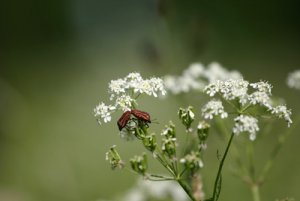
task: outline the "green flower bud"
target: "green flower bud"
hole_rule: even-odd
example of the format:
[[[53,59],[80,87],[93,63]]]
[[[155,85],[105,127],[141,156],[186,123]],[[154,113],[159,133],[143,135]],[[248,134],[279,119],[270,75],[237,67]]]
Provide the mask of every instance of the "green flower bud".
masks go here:
[[[165,136],[167,138],[174,138],[176,137],[175,126],[171,120],[169,123],[170,124],[165,126],[167,127],[162,131],[161,135]]]
[[[132,159],[130,161],[131,166],[134,171],[140,174],[145,175],[146,171],[148,167],[147,158],[146,154],[144,152],[143,156],[136,156]]]
[[[184,158],[180,159],[180,163],[184,164],[184,165],[186,168],[191,170],[192,171],[197,171],[198,169],[203,167],[203,163],[200,157],[200,153],[199,152],[195,152],[193,151],[189,154],[187,154]]]
[[[169,158],[174,158],[176,153],[176,138],[166,138],[162,140],[162,149],[163,153],[166,153],[167,154]]]
[[[153,152],[156,148],[157,144],[156,139],[156,137],[154,133],[150,135],[145,137],[143,140],[143,143],[146,149],[147,149],[151,152]]]
[[[208,138],[210,125],[207,122],[203,121],[201,123],[200,121],[197,127],[197,132],[200,143],[200,147],[201,146],[204,148],[206,148],[205,142],[207,139]]]
[[[113,145],[107,153],[106,151],[106,161],[107,159],[110,163],[112,169],[115,169],[117,167],[122,168],[124,167],[124,163],[121,159],[121,158],[116,149],[115,150],[116,145]]]
[[[194,120],[195,116],[192,110],[194,109],[192,108],[194,107],[190,106],[186,109],[182,108],[179,109],[178,114],[179,118],[184,126],[185,126],[187,130],[191,127],[191,125]]]

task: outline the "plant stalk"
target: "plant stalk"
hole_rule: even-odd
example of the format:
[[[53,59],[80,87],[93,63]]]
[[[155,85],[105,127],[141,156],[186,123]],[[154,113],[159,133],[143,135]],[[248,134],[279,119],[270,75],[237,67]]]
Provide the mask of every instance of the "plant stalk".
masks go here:
[[[253,197],[253,201],[260,201],[260,199],[259,186],[257,184],[253,184],[251,188],[252,195]]]
[[[215,201],[216,201],[217,195],[217,193],[218,183],[220,179],[223,166],[227,155],[232,142],[233,138],[235,134],[234,135],[233,131],[228,142],[226,149],[219,165],[219,167],[217,175],[215,181],[213,195],[212,200]]]
[[[187,194],[192,201],[196,201],[196,200],[193,195],[190,188],[186,185],[188,184],[186,184],[180,179],[177,180],[177,181],[183,189]]]

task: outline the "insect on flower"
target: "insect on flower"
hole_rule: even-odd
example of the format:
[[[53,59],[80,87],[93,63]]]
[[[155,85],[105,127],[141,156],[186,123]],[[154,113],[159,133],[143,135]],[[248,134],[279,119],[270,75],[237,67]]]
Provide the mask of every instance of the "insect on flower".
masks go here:
[[[132,111],[131,109],[131,114],[135,116],[138,120],[141,120],[147,123],[151,123],[150,117],[149,113],[139,110],[135,109],[133,109]]]
[[[123,114],[119,119],[117,123],[118,125],[119,130],[121,131],[127,124],[130,119],[131,113],[131,111],[127,111],[123,113]]]
[[[134,120],[135,119],[131,119],[131,113],[137,120],[141,121],[146,124],[151,122],[149,113],[140,110],[134,109],[133,110],[124,112],[122,116],[119,119],[117,123],[120,131],[127,125],[130,120]]]

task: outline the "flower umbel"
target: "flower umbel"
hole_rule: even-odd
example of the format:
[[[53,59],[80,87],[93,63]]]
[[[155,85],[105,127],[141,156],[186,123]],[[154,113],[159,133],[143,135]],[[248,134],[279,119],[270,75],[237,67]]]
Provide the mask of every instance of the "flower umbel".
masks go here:
[[[96,108],[94,110],[94,116],[96,117],[101,117],[99,118],[103,119],[104,123],[106,123],[110,121],[111,121],[111,112],[113,112],[116,108],[116,107],[109,105],[105,105],[103,102],[96,106]],[[100,123],[101,125],[101,120],[98,118],[99,125]]]
[[[290,88],[294,88],[295,89],[300,90],[300,70],[295,70],[295,71],[289,74],[287,80],[287,84]]]
[[[135,108],[137,104],[137,98],[144,94],[150,96],[157,97],[160,95],[165,96],[166,92],[163,81],[162,79],[154,77],[149,79],[143,79],[139,73],[133,72],[135,73],[129,73],[126,77],[119,79],[115,80],[111,80],[108,87],[109,88],[108,92],[110,93],[110,99],[113,103],[111,105],[107,105],[102,102],[94,109],[94,113],[96,117],[100,117],[98,119],[99,123],[103,122],[106,123],[111,121],[111,114],[116,111],[120,110],[124,112]]]
[[[181,76],[173,76],[169,75],[165,76],[164,81],[167,90],[174,94],[186,93],[192,90],[202,91],[207,84],[220,80],[237,79],[241,79],[242,75],[237,71],[229,71],[216,62],[213,62],[206,67],[200,63],[194,63],[189,66],[186,70],[184,70]]]
[[[235,123],[234,127],[233,128],[233,133],[238,134],[242,133],[243,132],[248,132],[250,135],[250,140],[252,140],[252,141],[256,139],[256,132],[260,131],[259,130],[258,124],[258,120],[255,118],[251,116],[244,115],[240,115],[234,119]]]
[[[207,104],[202,107],[202,116],[206,119],[213,119],[214,116],[220,116],[222,118],[226,118],[228,117],[228,113],[224,111],[224,108],[221,101],[219,100],[214,100],[214,99],[210,101]]]
[[[220,114],[223,119],[229,115],[224,110],[222,103],[222,100],[230,104],[235,111],[233,114],[238,114],[239,116],[235,118],[235,125],[233,129],[234,133],[246,132],[245,131],[250,133],[250,139],[253,140],[256,138],[256,133],[259,129],[257,125],[258,121],[255,117],[264,115],[258,113],[254,115],[248,112],[249,108],[254,108],[258,106],[263,108],[265,112],[266,111],[270,111],[269,116],[275,116],[283,119],[288,122],[288,127],[292,122],[291,117],[291,111],[282,105],[276,105],[274,100],[273,102],[271,97],[272,93],[272,86],[268,82],[262,81],[254,83],[250,83],[242,79],[238,80],[230,79],[226,81],[221,81],[219,80],[206,86],[204,90],[209,96],[213,97],[218,95],[223,99],[219,100],[213,99],[206,104],[202,109],[202,114],[205,119],[211,119],[215,116]]]
[[[270,109],[271,113],[275,115],[279,118],[283,118],[288,124],[289,127],[292,123],[291,114],[291,110],[287,109],[288,108],[284,105],[279,105]]]

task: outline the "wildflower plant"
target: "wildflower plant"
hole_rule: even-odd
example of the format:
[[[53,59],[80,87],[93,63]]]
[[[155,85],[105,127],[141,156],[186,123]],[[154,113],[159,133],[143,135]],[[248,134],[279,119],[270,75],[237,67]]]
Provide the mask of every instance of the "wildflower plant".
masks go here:
[[[248,157],[252,159],[254,154],[253,147],[255,142],[262,132],[266,120],[273,120],[269,124],[278,119],[284,120],[289,128],[292,124],[291,111],[285,104],[278,104],[272,94],[272,85],[265,81],[252,82],[245,80],[239,72],[226,70],[217,63],[212,63],[206,68],[201,64],[192,64],[188,69],[184,71],[182,76],[166,76],[162,79],[154,77],[149,79],[143,79],[139,73],[131,73],[122,79],[112,80],[109,84],[110,104],[100,103],[94,110],[94,114],[100,124],[112,121],[112,114],[118,110],[123,113],[120,118],[116,119],[121,137],[127,139],[137,139],[149,154],[141,153],[129,160],[128,164],[124,162],[114,146],[105,154],[112,168],[130,168],[133,172],[142,176],[145,180],[156,181],[160,182],[170,180],[177,182],[192,201],[217,201],[220,197],[222,186],[222,174],[225,161],[230,150],[235,153],[232,157],[237,161],[237,169],[236,174],[249,185],[253,195],[253,201],[260,201],[259,190],[264,181],[283,142],[281,136],[259,176],[254,173],[255,165],[254,160],[251,161],[250,168],[244,164],[234,138],[247,134],[246,144]],[[179,108],[177,114],[181,125],[176,125],[171,121],[159,132],[151,130],[151,114],[145,111],[140,110],[138,103],[138,98],[145,95],[154,97],[165,96],[167,92],[175,94],[186,93],[195,89],[201,97],[206,97],[207,102],[196,106],[201,112],[195,112],[193,105],[185,108]],[[202,188],[204,184],[201,178],[202,170],[206,163],[203,153],[209,149],[208,138],[213,134],[211,130],[218,130],[222,134],[225,150],[220,156],[216,174],[211,192],[205,194]],[[157,160],[168,173],[168,175],[152,173],[148,161],[149,156]],[[186,135],[187,143],[179,142],[180,136]]]

